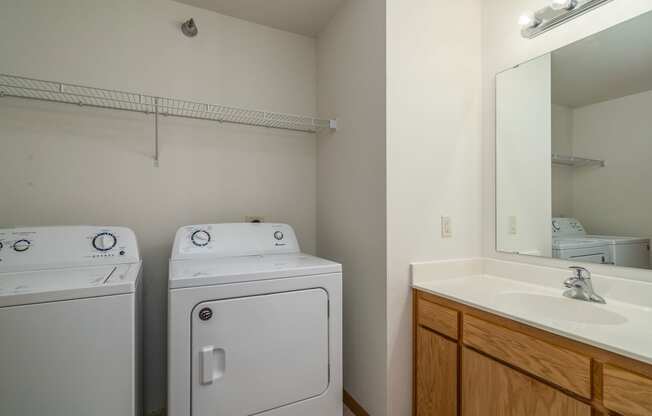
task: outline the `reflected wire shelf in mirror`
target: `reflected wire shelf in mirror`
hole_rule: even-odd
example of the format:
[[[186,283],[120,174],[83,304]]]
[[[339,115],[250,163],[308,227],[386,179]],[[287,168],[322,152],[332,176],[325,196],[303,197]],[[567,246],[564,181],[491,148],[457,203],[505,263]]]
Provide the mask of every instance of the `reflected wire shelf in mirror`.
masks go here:
[[[562,155],[558,154],[552,154],[552,164],[571,167],[585,167],[590,166],[605,167],[605,161],[603,160],[591,159],[573,156]]]

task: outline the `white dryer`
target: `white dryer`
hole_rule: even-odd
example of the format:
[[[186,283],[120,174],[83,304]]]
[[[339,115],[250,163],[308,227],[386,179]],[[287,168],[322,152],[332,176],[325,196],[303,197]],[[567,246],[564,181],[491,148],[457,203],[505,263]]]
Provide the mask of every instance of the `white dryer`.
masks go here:
[[[553,218],[553,237],[564,238],[576,238],[584,239],[606,245],[608,254],[606,262],[618,266],[627,267],[650,268],[650,239],[639,237],[624,237],[604,235],[598,235],[588,234],[582,224],[576,218]]]
[[[177,231],[170,263],[168,321],[168,415],[173,416],[243,416],[252,415],[277,416],[333,416],[342,414],[341,336],[342,332],[342,277],[340,264],[301,253],[294,231],[290,226],[282,224],[245,224],[188,225]]]
[[[90,415],[97,416],[140,416],[140,360],[139,303],[141,264],[135,234],[127,228],[81,226],[4,229],[0,230],[0,415],[33,416],[46,414],[52,416]]]
[[[637,237],[624,237],[601,235],[586,235],[586,238],[593,239],[607,244],[610,255],[611,263],[617,266],[641,268],[650,268],[650,239]]]

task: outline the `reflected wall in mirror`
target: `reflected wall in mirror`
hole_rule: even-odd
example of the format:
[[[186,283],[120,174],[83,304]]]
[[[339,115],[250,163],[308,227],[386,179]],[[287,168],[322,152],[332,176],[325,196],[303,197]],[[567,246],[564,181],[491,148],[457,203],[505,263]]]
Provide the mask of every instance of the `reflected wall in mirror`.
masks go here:
[[[601,263],[627,267],[650,268],[650,239],[652,235],[652,11],[631,20],[498,74],[496,80],[496,241],[497,251],[565,259],[577,262]]]

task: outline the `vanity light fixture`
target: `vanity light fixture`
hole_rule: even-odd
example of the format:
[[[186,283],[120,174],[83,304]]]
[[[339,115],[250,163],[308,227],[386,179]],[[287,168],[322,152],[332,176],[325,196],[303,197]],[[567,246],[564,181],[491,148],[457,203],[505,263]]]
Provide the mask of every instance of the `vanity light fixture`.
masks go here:
[[[529,29],[534,28],[538,26],[542,23],[542,20],[535,15],[535,13],[528,12],[521,15],[518,20],[519,25],[524,29]]]
[[[605,4],[613,0],[549,0],[549,5],[535,12],[522,15],[519,19],[519,23],[522,27],[521,32],[523,37],[530,39],[535,37],[564,23]]]
[[[550,7],[555,10],[560,10],[564,9],[567,10],[571,10],[575,8],[577,6],[578,2],[577,0],[552,0],[551,3]]]

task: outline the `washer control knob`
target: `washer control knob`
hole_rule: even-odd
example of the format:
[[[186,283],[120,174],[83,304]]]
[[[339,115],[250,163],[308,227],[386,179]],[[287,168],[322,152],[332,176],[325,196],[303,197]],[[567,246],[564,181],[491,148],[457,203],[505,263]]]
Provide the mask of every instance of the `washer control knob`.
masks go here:
[[[280,231],[276,231],[275,233],[274,231],[274,237],[275,239],[280,241],[281,240],[284,238],[284,234]]]
[[[208,245],[208,244],[211,240],[211,236],[210,235],[207,231],[203,230],[197,230],[192,233],[191,238],[192,243],[196,246],[201,247]]]
[[[112,249],[116,246],[117,242],[116,238],[113,234],[106,232],[98,234],[94,237],[92,242],[93,246],[96,250],[104,252],[104,251],[108,251]]]
[[[13,245],[13,249],[17,252],[23,252],[29,249],[31,245],[31,241],[24,239],[23,239],[16,241]]]

